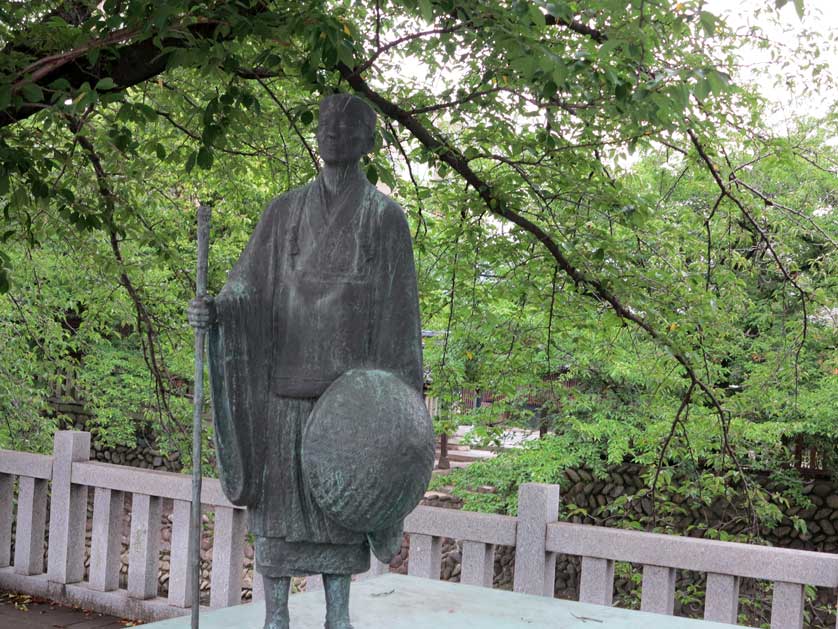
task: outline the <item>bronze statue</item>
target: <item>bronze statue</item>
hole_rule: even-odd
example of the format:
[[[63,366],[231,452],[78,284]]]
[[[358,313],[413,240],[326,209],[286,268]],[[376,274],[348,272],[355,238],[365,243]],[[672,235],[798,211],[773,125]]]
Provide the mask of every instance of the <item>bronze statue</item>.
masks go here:
[[[359,166],[359,159],[374,147],[375,112],[360,98],[338,93],[321,101],[317,140],[324,167],[311,183],[284,193],[269,204],[221,292],[214,298],[195,299],[189,307],[191,325],[208,328],[210,372],[217,452],[222,486],[230,502],[248,507],[250,532],[255,536],[256,570],[263,575],[266,594],[266,629],[289,628],[288,597],[291,577],[322,573],[327,606],[326,629],[350,629],[348,602],[351,575],[369,570],[370,548],[381,561],[389,562],[401,545],[404,515],[416,505],[429,478],[433,460],[432,429],[421,402],[422,360],[417,288],[409,228],[401,207],[370,184]],[[336,422],[354,421],[340,409],[354,408],[361,429],[340,434],[359,463],[328,455]],[[396,451],[377,461],[375,469],[365,467],[361,449],[388,446]],[[395,414],[398,418],[376,443],[369,431]],[[370,513],[348,513],[354,503]]]

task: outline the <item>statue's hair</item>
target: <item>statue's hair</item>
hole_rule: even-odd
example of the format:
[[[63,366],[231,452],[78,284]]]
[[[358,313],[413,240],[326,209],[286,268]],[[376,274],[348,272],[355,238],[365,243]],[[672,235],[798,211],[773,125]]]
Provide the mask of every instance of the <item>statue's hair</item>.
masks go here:
[[[370,105],[365,100],[350,94],[340,93],[325,97],[321,101],[319,107],[321,120],[325,114],[337,112],[346,112],[355,118],[365,126],[371,133],[374,131],[376,122],[376,114]]]

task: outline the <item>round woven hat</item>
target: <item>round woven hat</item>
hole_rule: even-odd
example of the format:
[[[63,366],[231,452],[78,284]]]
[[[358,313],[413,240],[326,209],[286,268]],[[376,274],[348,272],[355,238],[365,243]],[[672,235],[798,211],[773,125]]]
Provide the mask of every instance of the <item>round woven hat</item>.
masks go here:
[[[397,525],[421,500],[430,479],[434,461],[434,442],[432,421],[420,395],[392,373],[379,370],[350,370],[337,379],[322,395],[313,408],[303,433],[302,456],[304,482],[319,507],[340,525],[354,531],[370,533]]]

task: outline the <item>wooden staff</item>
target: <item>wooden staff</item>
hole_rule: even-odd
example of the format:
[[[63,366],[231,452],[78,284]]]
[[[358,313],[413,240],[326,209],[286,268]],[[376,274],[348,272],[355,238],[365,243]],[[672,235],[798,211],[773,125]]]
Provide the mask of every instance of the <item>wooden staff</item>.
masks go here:
[[[192,580],[191,586],[192,592],[191,629],[199,629],[201,566],[201,545],[202,523],[201,507],[202,473],[201,467],[202,455],[202,422],[203,400],[204,350],[206,330],[201,327],[195,327],[195,369],[194,376],[193,447],[192,461],[193,463],[190,546],[189,551]],[[196,299],[206,297],[207,283],[208,257],[211,208],[201,205],[198,209]]]

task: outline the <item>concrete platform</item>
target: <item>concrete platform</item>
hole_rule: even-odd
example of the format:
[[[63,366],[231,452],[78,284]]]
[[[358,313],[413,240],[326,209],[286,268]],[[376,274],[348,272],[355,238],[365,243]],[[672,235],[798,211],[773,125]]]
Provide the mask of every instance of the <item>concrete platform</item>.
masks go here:
[[[586,629],[729,629],[732,625],[700,621],[560,600],[405,576],[389,574],[353,583],[350,611],[354,629]],[[201,629],[262,629],[264,621],[264,603],[253,603],[210,612],[201,616]],[[325,615],[325,605],[322,591],[292,595],[290,605],[292,629],[322,629]],[[150,629],[188,629],[191,623],[187,617],[142,626]]]

